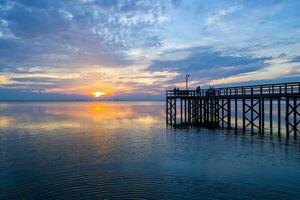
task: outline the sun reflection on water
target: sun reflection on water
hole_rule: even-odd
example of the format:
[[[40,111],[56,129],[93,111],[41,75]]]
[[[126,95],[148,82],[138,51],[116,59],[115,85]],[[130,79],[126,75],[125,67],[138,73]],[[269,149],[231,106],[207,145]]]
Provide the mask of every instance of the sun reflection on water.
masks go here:
[[[160,119],[164,113],[153,113],[145,111],[145,105],[141,106],[137,105],[126,106],[122,103],[110,102],[73,102],[71,103],[45,103],[37,104],[33,103],[21,104],[15,104],[13,108],[18,109],[18,113],[10,109],[13,107],[5,106],[1,106],[0,109],[3,114],[0,118],[0,127],[11,126],[24,129],[35,129],[50,130],[66,128],[73,128],[94,126],[99,127],[125,127],[134,123],[143,125],[154,123],[161,123]],[[144,114],[141,115],[142,108]],[[31,111],[31,115],[27,113]]]
[[[0,117],[0,128],[4,128],[7,127],[12,123],[12,119],[8,117],[3,116],[5,117]]]

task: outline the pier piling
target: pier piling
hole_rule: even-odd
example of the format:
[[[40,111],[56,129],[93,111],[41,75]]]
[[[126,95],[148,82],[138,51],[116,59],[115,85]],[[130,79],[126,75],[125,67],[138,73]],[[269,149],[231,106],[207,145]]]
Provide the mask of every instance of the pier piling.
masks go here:
[[[238,87],[214,88],[197,90],[168,90],[166,93],[166,121],[167,125],[172,125],[199,126],[214,128],[224,128],[238,130],[240,129],[244,131],[249,130],[254,133],[264,134],[267,130],[272,135],[275,131],[280,138],[282,131],[281,126],[285,125],[287,139],[291,134],[296,138],[300,131],[300,82],[294,83],[286,83],[246,86]],[[269,121],[269,130],[265,128],[266,126],[266,121]],[[285,113],[285,120],[280,119],[283,113]],[[269,111],[265,108],[269,103]],[[274,116],[278,118],[274,123]],[[285,112],[282,109],[285,104]],[[232,115],[233,117],[233,125],[231,119]],[[269,114],[269,119],[265,115]],[[180,102],[177,107],[177,101]],[[234,109],[234,115],[231,114]],[[238,123],[240,119],[242,123]]]

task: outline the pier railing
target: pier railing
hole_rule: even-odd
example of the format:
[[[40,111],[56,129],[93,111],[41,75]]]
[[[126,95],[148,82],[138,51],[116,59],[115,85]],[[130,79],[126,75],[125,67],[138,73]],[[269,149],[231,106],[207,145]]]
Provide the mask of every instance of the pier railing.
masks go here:
[[[291,83],[268,84],[236,87],[216,88],[189,90],[182,90],[176,89],[166,91],[166,121],[168,125],[197,125],[209,127],[230,128],[237,130],[240,126],[244,132],[248,127],[252,132],[264,133],[267,129],[272,135],[274,128],[273,122],[276,118],[276,127],[279,137],[282,131],[282,124],[285,124],[286,134],[287,138],[293,132],[295,138],[300,130],[300,82],[295,82]],[[268,128],[266,128],[266,116],[268,119]],[[238,118],[241,118],[242,123],[238,123]],[[284,114],[284,120],[282,120],[282,114]]]
[[[167,90],[166,94],[168,98],[169,97],[175,97],[202,96],[200,97],[214,96],[218,97],[219,96],[230,96],[228,97],[235,96],[240,96],[241,97],[257,95],[264,96],[262,95],[269,96],[274,96],[279,95],[284,97],[285,96],[290,96],[294,94],[300,94],[300,82],[295,82],[291,83],[269,84],[259,85],[234,87],[218,88],[203,89],[196,91],[198,90]]]

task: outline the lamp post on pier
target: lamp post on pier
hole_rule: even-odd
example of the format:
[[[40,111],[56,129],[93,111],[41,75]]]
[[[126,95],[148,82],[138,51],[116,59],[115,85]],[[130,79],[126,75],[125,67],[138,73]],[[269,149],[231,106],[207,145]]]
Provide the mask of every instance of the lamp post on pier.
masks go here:
[[[186,74],[186,90],[188,90],[188,78],[191,76],[188,74]]]

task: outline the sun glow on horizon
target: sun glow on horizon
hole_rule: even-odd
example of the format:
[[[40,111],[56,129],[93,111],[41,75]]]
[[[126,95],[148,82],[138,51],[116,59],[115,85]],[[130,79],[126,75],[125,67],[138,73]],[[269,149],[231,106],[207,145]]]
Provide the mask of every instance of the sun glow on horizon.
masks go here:
[[[92,93],[94,97],[98,98],[99,97],[106,95],[106,93],[104,92],[99,91]]]

